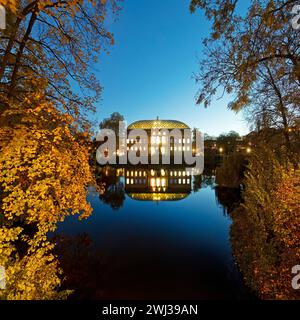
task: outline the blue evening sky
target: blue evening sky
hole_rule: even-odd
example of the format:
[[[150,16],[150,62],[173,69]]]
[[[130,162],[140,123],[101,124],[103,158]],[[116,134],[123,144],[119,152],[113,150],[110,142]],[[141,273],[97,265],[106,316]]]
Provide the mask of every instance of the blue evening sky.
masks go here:
[[[197,127],[203,132],[213,135],[234,130],[242,134],[248,133],[248,127],[241,114],[237,114],[227,109],[227,98],[215,100],[208,109],[195,104],[195,98],[198,88],[192,76],[198,69],[198,59],[201,55],[203,49],[201,39],[209,33],[209,24],[201,11],[191,14],[189,10],[189,0],[124,0],[118,19],[108,26],[109,30],[113,32],[115,37],[115,44],[108,55],[102,54],[101,61],[97,67],[97,74],[104,89],[95,120],[98,123],[113,112],[118,111],[124,116],[128,124],[134,121],[144,119],[154,119],[158,116],[162,119],[171,119],[183,121],[191,127]]]

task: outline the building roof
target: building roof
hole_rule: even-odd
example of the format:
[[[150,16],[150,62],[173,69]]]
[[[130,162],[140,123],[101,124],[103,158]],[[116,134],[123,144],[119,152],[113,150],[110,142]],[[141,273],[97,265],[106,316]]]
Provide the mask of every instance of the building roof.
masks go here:
[[[128,129],[132,130],[133,129],[182,129],[189,129],[189,128],[185,123],[175,120],[162,120],[156,119],[158,120],[145,120],[137,121],[129,125]]]

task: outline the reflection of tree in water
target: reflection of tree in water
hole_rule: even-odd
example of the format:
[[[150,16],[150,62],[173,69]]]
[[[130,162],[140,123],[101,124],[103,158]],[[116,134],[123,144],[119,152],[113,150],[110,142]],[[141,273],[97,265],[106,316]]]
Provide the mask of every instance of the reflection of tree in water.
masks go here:
[[[195,192],[195,193],[199,191],[201,188],[202,180],[202,176],[200,175],[196,175],[198,176],[194,176],[193,181],[193,192]]]
[[[215,177],[212,171],[207,172],[205,171],[204,170],[203,175],[197,175],[193,177],[193,192],[198,192],[201,188],[214,187],[215,183]]]
[[[88,234],[84,233],[73,236],[59,235],[54,236],[54,240],[57,244],[55,250],[60,262],[60,266],[63,270],[65,280],[62,287],[69,290],[73,290],[73,294],[68,298],[73,299],[101,299],[103,296],[103,292],[102,285],[104,281],[104,275],[102,271],[106,263],[106,258],[104,257],[102,252],[95,252],[96,250],[93,245],[93,241]]]
[[[231,215],[229,214],[240,205],[241,199],[241,191],[238,189],[220,187],[216,186],[218,187],[215,187],[215,194],[218,204],[222,205],[224,211],[224,215],[225,214]]]
[[[111,206],[112,209],[116,210],[120,209],[123,205],[125,200],[125,189],[124,185],[122,181],[120,181],[120,176],[117,169],[110,167],[102,167],[104,168],[99,168],[96,177],[97,185],[103,190],[99,194],[100,200],[104,203]]]
[[[215,176],[211,175],[203,175],[202,178],[202,188],[213,187],[214,187],[215,183]]]

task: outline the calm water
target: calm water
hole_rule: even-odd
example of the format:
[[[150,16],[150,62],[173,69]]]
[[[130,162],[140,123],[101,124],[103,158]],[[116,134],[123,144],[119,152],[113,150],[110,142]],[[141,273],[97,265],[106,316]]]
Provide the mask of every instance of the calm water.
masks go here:
[[[250,296],[243,283],[235,264],[231,253],[230,232],[231,220],[224,205],[229,206],[233,200],[224,193],[216,192],[213,177],[203,177],[179,176],[180,170],[141,170],[136,173],[134,170],[100,170],[98,177],[99,184],[106,182],[105,193],[100,196],[94,188],[90,190],[88,198],[94,210],[92,215],[86,220],[80,220],[72,216],[59,226],[57,234],[58,252],[67,280],[64,286],[75,290],[73,298],[82,299],[246,299]]]

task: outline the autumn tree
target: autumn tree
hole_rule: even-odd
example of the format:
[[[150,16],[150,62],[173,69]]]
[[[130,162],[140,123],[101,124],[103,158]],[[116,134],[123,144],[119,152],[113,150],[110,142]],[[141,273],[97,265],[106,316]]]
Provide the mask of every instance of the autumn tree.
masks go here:
[[[256,147],[250,157],[250,163],[244,181],[245,190],[243,196],[243,202],[233,215],[232,238],[234,254],[247,284],[263,299],[299,299],[299,293],[291,289],[291,270],[299,259],[300,240],[297,231],[299,227],[299,159],[299,148],[292,148],[290,130],[296,129],[299,120],[300,52],[299,30],[294,30],[291,19],[293,6],[299,1],[291,0],[265,0],[249,1],[248,9],[242,8],[244,1],[234,0],[191,0],[191,11],[201,8],[212,23],[211,35],[204,42],[206,56],[200,63],[200,71],[195,77],[200,86],[197,102],[209,107],[215,95],[227,95],[231,100],[228,107],[235,111],[246,110],[251,122],[255,122],[260,128],[269,128],[280,129],[285,140],[285,147],[269,145],[261,142],[257,134]],[[298,151],[294,156],[290,151]]]
[[[81,133],[72,131],[72,125],[73,119],[62,114],[50,103],[39,96],[36,101],[27,98],[21,105],[12,106],[0,116],[0,144],[1,148],[0,159],[0,183],[1,187],[0,198],[1,209],[0,214],[0,264],[6,268],[6,290],[0,291],[0,298],[9,299],[55,299],[65,296],[64,292],[59,293],[59,287],[63,279],[57,258],[52,254],[53,244],[48,239],[48,233],[54,231],[58,222],[63,221],[66,216],[80,214],[82,218],[89,216],[91,212],[91,207],[86,201],[86,193],[88,186],[93,180],[88,162],[89,152]]]
[[[291,141],[290,132],[290,128],[295,126],[300,116],[300,104],[298,92],[298,85],[294,82],[290,83],[288,80],[286,75],[281,75],[276,61],[273,61],[271,67],[270,64],[265,64],[259,67],[257,80],[249,92],[249,102],[245,107],[247,117],[248,121],[256,126],[256,129],[261,130],[271,128],[276,128],[282,132],[287,150],[291,154],[296,151],[293,141]]]
[[[228,106],[234,111],[238,111],[250,105],[254,108],[260,108],[263,102],[262,116],[265,123],[269,121],[268,117],[271,116],[279,121],[283,129],[287,147],[289,148],[289,116],[292,112],[296,112],[298,118],[300,109],[297,92],[300,85],[300,58],[299,53],[300,47],[299,32],[293,29],[291,21],[291,11],[296,1],[285,1],[281,0],[273,1],[262,0],[258,1],[250,1],[250,5],[245,15],[240,14],[238,8],[242,1],[235,0],[217,0],[213,1],[193,0],[190,5],[193,12],[198,7],[204,10],[208,18],[213,22],[211,36],[203,41],[206,49],[206,57],[201,61],[199,73],[195,76],[201,87],[196,101],[207,106],[211,103],[213,96],[220,93],[227,94],[232,98]],[[267,112],[270,108],[276,111],[276,116]]]
[[[251,156],[245,180],[246,189],[243,196],[244,200],[241,206],[232,213],[233,224],[231,228],[231,237],[234,254],[248,286],[253,289],[260,298],[267,299],[300,299],[299,292],[291,287],[291,269],[298,264],[300,256],[300,238],[299,234],[300,208],[299,188],[300,176],[299,170],[287,170],[284,161],[276,156],[275,152],[266,145],[262,144]]]
[[[107,0],[95,1],[91,0],[77,1],[50,0],[44,1],[35,0],[33,1],[3,1],[10,4],[7,9],[8,13],[7,29],[1,34],[0,55],[1,59],[0,76],[2,103],[9,108],[9,101],[20,101],[30,93],[45,89],[45,96],[61,110],[66,111],[77,119],[83,121],[88,112],[94,109],[94,104],[99,98],[101,87],[93,72],[95,64],[101,51],[107,51],[109,45],[113,44],[113,35],[105,29],[105,19],[110,7],[113,11],[117,10],[116,0]]]
[[[0,299],[58,299],[66,297],[68,293],[59,290],[63,277],[57,258],[53,253],[54,244],[48,238],[48,233],[55,230],[57,223],[69,215],[89,216],[92,210],[86,199],[87,187],[94,181],[89,162],[89,123],[87,119],[88,112],[92,111],[101,91],[100,85],[92,72],[93,66],[101,50],[105,51],[113,41],[112,35],[105,29],[105,18],[108,13],[117,9],[115,1],[74,0],[70,1],[8,1],[0,0],[7,10],[7,29],[1,33],[0,52],[1,59],[0,80],[0,252],[0,264],[6,268],[7,288],[0,293]]]

